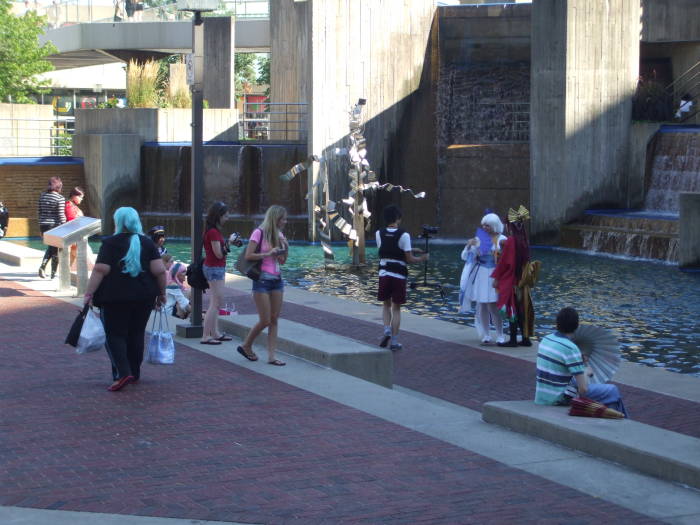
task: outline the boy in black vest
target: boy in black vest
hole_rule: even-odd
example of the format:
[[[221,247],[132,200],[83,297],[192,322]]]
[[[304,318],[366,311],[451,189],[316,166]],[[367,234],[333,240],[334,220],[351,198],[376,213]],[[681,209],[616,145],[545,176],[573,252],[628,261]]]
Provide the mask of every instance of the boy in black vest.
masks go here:
[[[380,347],[386,347],[390,340],[390,350],[400,350],[402,346],[397,339],[400,326],[400,308],[406,301],[406,295],[407,263],[418,263],[426,261],[428,257],[427,253],[417,257],[412,254],[410,235],[406,231],[399,228],[402,215],[401,211],[397,206],[389,205],[383,211],[387,227],[376,231],[376,241],[380,260],[379,267],[378,299],[383,302],[384,335],[380,343]]]

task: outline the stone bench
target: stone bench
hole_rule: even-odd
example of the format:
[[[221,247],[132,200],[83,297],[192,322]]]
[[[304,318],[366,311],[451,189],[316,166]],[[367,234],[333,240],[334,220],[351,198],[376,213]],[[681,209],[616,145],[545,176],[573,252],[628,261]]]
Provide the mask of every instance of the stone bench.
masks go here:
[[[283,352],[340,372],[344,373],[390,388],[393,383],[393,355],[389,350],[369,345],[316,328],[280,318],[278,334],[278,349]],[[222,329],[244,339],[250,328],[258,321],[258,315],[235,315],[228,317],[219,317],[219,324]],[[256,344],[266,345],[267,335],[265,330],[256,340]],[[265,360],[265,353],[260,358]]]
[[[43,258],[44,251],[38,250],[7,241],[0,241],[0,261],[13,266],[30,266],[34,265],[39,266]]]
[[[627,419],[606,419],[568,416],[568,407],[544,406],[535,404],[531,401],[502,401],[485,403],[482,412],[482,418],[485,422],[499,425],[515,431],[530,435],[621,464],[644,473],[670,481],[683,483],[700,489],[700,439]]]

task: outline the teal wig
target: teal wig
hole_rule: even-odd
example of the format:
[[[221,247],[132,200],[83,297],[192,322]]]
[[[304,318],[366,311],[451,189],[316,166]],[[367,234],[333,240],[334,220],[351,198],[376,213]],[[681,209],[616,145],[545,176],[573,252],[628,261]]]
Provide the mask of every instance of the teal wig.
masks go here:
[[[126,233],[131,233],[130,246],[125,257],[120,260],[124,263],[123,273],[127,273],[132,277],[136,277],[143,271],[140,260],[141,254],[141,243],[139,235],[143,233],[142,226],[138,213],[133,207],[120,207],[114,212],[115,234]]]

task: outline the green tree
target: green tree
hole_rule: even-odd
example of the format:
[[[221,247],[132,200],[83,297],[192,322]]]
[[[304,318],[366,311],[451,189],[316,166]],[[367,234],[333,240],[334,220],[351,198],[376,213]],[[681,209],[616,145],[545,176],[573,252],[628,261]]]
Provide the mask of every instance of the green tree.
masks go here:
[[[31,95],[47,91],[48,80],[41,81],[36,78],[38,74],[53,70],[53,65],[45,59],[48,56],[58,51],[50,42],[40,46],[38,42],[38,36],[43,33],[43,28],[46,22],[44,17],[39,16],[32,10],[20,17],[11,14],[11,0],[0,0],[0,100],[6,101],[11,97],[12,102],[23,103],[33,102]]]
[[[258,76],[256,65],[256,53],[235,53],[234,61],[235,75],[235,93],[236,97],[242,96],[243,92],[243,85],[246,83],[255,84]]]
[[[271,83],[270,78],[270,54],[260,54],[258,61],[258,73],[257,84],[269,85],[265,94],[269,96],[270,89],[269,87]]]

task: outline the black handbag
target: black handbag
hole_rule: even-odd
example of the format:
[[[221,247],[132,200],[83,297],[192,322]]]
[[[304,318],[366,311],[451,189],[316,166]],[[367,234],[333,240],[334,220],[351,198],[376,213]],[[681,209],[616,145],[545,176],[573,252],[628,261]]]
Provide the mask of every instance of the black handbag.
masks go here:
[[[200,257],[188,266],[186,272],[186,280],[190,287],[204,291],[210,287],[203,271],[204,260],[201,256],[201,248],[200,250]],[[202,249],[204,245],[202,242]]]
[[[247,260],[245,257],[246,249],[243,249],[239,254],[235,267],[241,274],[255,281],[259,280],[261,275],[262,269],[261,271],[262,260]],[[258,244],[254,253],[259,253],[262,242],[262,229],[261,232],[261,240]]]
[[[88,311],[89,311],[90,307],[89,303],[84,305],[84,307],[79,313],[73,323],[65,340],[65,344],[68,344],[74,347],[77,347],[79,338],[84,321]]]

